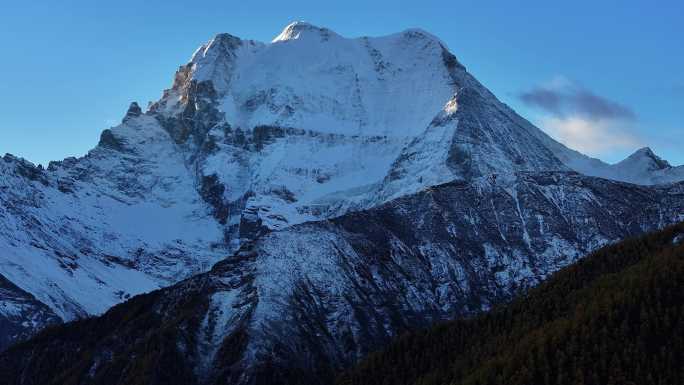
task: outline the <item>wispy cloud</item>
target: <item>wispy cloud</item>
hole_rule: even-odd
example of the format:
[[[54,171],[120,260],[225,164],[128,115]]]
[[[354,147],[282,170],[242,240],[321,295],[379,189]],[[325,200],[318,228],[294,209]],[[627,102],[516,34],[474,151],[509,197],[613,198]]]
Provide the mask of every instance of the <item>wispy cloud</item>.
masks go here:
[[[589,89],[567,79],[563,77],[558,77],[547,83],[537,86],[518,95],[521,101],[527,105],[542,111],[541,116],[538,120],[538,125],[550,135],[567,146],[592,156],[605,157],[617,152],[634,149],[644,144],[634,132],[637,119],[636,113],[630,108],[618,102],[597,94]]]
[[[588,89],[569,81],[557,80],[548,84],[535,87],[530,90],[523,92],[519,95],[520,99],[529,106],[539,108],[557,117],[566,117],[581,116],[590,120],[613,119],[636,120],[636,114],[628,107],[602,96],[596,94]]]

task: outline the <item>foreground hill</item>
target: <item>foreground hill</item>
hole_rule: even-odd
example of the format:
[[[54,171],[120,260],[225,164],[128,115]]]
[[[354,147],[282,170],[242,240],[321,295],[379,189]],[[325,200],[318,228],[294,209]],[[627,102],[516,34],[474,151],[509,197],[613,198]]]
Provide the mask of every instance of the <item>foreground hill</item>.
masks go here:
[[[667,229],[601,249],[577,263],[553,275],[550,279],[511,304],[475,318],[449,322],[422,332],[405,335],[385,350],[371,355],[357,367],[341,376],[337,381],[338,385],[411,384],[512,384],[684,384],[684,224],[678,224]]]

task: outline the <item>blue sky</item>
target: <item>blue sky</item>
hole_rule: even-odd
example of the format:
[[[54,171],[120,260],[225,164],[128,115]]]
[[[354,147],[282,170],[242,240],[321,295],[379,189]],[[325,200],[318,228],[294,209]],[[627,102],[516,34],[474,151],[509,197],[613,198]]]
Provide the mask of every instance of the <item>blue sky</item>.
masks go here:
[[[581,1],[563,2],[533,1],[347,1],[343,2],[299,1],[258,2],[242,1],[101,1],[59,1],[5,2],[0,12],[0,75],[0,153],[10,152],[38,163],[81,155],[96,144],[101,130],[118,123],[133,99],[144,105],[160,96],[163,89],[169,87],[176,67],[186,62],[197,47],[218,32],[228,32],[239,37],[270,41],[290,21],[303,20],[335,30],[345,36],[382,35],[418,26],[440,37],[471,73],[518,112],[558,138],[586,152],[613,163],[645,144],[675,165],[684,162],[684,1]]]

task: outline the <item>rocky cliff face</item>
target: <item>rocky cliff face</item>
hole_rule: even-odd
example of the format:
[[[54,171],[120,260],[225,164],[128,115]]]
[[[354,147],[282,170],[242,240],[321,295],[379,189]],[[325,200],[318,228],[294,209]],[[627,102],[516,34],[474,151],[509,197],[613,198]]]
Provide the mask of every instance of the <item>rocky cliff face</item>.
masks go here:
[[[604,243],[637,231],[657,227],[676,219],[679,194],[664,200],[649,195],[678,190],[676,186],[648,189],[587,179],[570,172],[576,165],[566,155],[572,153],[513,112],[470,75],[442,41],[424,31],[415,29],[384,37],[347,39],[329,30],[304,23],[292,23],[271,43],[254,42],[222,33],[196,51],[189,63],[178,69],[172,87],[146,111],[132,103],[121,124],[103,132],[99,144],[85,156],[51,163],[46,169],[7,154],[0,163],[0,274],[63,321],[104,313],[108,308],[137,294],[164,287],[210,269],[217,262],[250,245],[281,241],[295,226],[312,221],[330,227],[330,219],[368,212],[408,197],[423,197],[435,185],[459,183],[481,204],[495,207],[521,201],[516,187],[527,177],[550,175],[546,194],[577,194],[573,201],[555,200],[566,213],[585,210],[581,196],[594,194],[580,183],[603,183],[627,194],[620,215],[630,214],[626,208],[651,202],[650,210],[661,210],[662,216],[645,215],[636,227],[617,216],[609,232],[604,226],[586,227],[597,234],[567,245],[563,226],[566,217],[553,218],[559,225],[540,234],[528,229],[523,242],[529,246],[529,258],[552,267],[551,258],[572,259]],[[479,288],[448,296],[454,308],[435,315],[422,309],[415,325],[452,314],[476,310],[508,295],[509,289],[489,292]],[[479,242],[505,261],[520,257],[521,250],[501,248],[484,236],[471,244],[454,244],[440,251],[450,259]],[[519,214],[526,226],[549,224],[543,210],[529,218]],[[640,167],[643,162],[631,162],[639,172],[664,173],[665,168]],[[335,362],[346,362],[357,353],[331,354]],[[527,272],[530,283],[540,280],[547,272]],[[487,189],[499,189],[506,185],[508,194],[486,195]],[[427,205],[425,215],[438,216],[441,209]],[[289,250],[289,238],[270,248]],[[503,219],[495,225],[505,237],[507,225]],[[475,220],[460,226],[482,231]],[[357,229],[372,228],[361,216]],[[251,312],[236,315],[237,319],[251,319]],[[581,185],[563,186],[568,177]],[[13,299],[0,296],[0,304],[9,304]],[[22,333],[0,337],[9,342]],[[328,251],[309,251],[313,255],[327,255]],[[302,241],[318,242],[302,234]],[[280,288],[292,292],[298,285]],[[587,214],[587,220],[602,221]]]

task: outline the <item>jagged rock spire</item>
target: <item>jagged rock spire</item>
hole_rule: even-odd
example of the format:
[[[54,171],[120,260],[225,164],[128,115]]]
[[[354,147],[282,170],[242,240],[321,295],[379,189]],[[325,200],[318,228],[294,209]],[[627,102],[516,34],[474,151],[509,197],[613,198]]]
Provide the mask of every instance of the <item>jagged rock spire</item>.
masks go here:
[[[128,110],[125,116],[122,121],[125,122],[131,118],[136,117],[142,115],[142,111],[140,107],[137,102],[133,101],[130,105]]]

